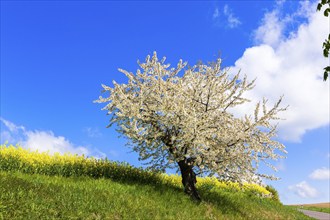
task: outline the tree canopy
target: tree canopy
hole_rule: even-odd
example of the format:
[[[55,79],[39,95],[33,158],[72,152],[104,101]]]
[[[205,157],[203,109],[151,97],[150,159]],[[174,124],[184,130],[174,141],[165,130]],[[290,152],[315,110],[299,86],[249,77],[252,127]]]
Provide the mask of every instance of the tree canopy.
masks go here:
[[[103,108],[111,115],[110,126],[117,123],[118,131],[128,137],[134,151],[138,152],[141,160],[147,160],[149,165],[154,168],[163,170],[174,165],[179,165],[185,188],[187,193],[191,194],[189,187],[193,187],[196,181],[195,173],[212,175],[216,174],[221,180],[256,182],[259,177],[274,178],[271,176],[259,173],[258,168],[260,161],[274,169],[269,160],[276,160],[283,157],[283,153],[286,153],[284,145],[274,139],[276,135],[276,126],[270,121],[278,119],[278,113],[287,109],[280,107],[282,97],[269,108],[266,98],[256,104],[254,112],[243,117],[236,116],[231,112],[231,108],[239,108],[243,104],[250,101],[242,95],[247,91],[253,89],[255,81],[248,82],[247,77],[241,78],[239,73],[235,75],[230,75],[227,69],[221,69],[221,59],[207,65],[201,63],[190,68],[180,60],[176,68],[170,68],[170,64],[165,64],[165,57],[160,62],[155,51],[151,59],[148,55],[144,63],[138,62],[140,68],[134,74],[125,70],[118,69],[129,78],[127,83],[119,84],[113,81],[113,87],[102,85],[105,92],[109,92],[109,96],[101,97],[95,102],[108,104]]]

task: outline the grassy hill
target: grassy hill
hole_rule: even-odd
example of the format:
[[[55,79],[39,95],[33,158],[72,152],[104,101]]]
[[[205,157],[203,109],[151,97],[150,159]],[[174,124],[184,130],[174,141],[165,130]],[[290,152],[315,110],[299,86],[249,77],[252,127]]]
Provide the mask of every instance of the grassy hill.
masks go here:
[[[201,194],[205,201],[199,204],[192,201],[180,190],[164,186],[162,187],[144,184],[137,184],[118,182],[107,179],[95,179],[88,177],[69,177],[49,176],[34,174],[25,174],[18,172],[11,173],[2,171],[0,174],[0,218],[5,219],[114,219],[309,219],[293,209],[284,206],[277,202],[267,199],[263,199],[237,192],[233,193],[223,191],[218,194],[214,194],[203,191]]]
[[[310,219],[291,207],[287,207],[272,198],[265,188],[251,184],[247,184],[241,187],[233,183],[222,183],[210,178],[199,178],[197,186],[203,199],[202,203],[196,203],[184,194],[180,181],[180,177],[167,175],[144,171],[124,164],[116,164],[109,161],[90,159],[71,155],[63,156],[56,155],[52,156],[35,152],[30,152],[20,148],[0,146],[0,219],[193,219],[306,219]]]

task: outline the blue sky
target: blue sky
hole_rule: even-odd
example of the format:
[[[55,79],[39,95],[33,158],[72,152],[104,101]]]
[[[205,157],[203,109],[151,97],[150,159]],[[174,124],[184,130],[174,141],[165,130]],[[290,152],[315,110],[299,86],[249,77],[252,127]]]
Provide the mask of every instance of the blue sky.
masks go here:
[[[330,62],[322,56],[322,43],[329,32],[329,20],[316,11],[316,1],[213,1],[208,2],[182,1],[142,2],[98,1],[1,1],[1,142],[17,143],[34,149],[64,152],[68,151],[98,157],[107,156],[110,160],[126,161],[136,166],[142,165],[137,155],[125,146],[126,140],[119,137],[114,128],[105,128],[109,119],[101,109],[102,105],[92,103],[98,98],[102,89],[101,82],[110,86],[113,79],[122,84],[126,82],[125,76],[117,71],[118,67],[134,72],[138,68],[137,59],[144,60],[147,55],[156,50],[159,57],[166,56],[168,62],[175,66],[180,58],[192,65],[201,60],[205,62],[215,60],[220,54],[224,66],[231,67],[231,71],[236,72],[240,69],[250,79],[257,78],[256,88],[246,95],[256,101],[266,96],[272,104],[284,94],[284,105],[290,105],[289,110],[282,116],[287,119],[279,124],[279,140],[285,144],[288,152],[287,159],[273,163],[279,170],[276,174],[281,180],[269,183],[279,190],[282,201],[286,204],[324,202],[329,202],[329,81],[322,82],[322,69]],[[249,111],[249,106],[238,109],[238,113]],[[272,170],[265,170],[271,175]]]

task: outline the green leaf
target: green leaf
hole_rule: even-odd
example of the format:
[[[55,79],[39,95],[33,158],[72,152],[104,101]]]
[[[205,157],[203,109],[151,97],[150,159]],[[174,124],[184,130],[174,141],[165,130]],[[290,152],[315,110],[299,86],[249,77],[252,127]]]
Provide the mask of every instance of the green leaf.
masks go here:
[[[324,12],[324,16],[328,17],[330,12],[330,8],[327,8]]]
[[[328,66],[324,68],[325,72],[324,73],[323,80],[326,81],[328,77],[330,70],[330,66]]]
[[[322,0],[321,3],[323,5],[325,5],[327,1],[328,0]],[[320,4],[320,3],[319,2],[319,4]]]
[[[320,11],[322,7],[322,4],[320,2],[317,6],[317,11]]]
[[[323,80],[326,81],[328,77],[328,72],[324,72]]]

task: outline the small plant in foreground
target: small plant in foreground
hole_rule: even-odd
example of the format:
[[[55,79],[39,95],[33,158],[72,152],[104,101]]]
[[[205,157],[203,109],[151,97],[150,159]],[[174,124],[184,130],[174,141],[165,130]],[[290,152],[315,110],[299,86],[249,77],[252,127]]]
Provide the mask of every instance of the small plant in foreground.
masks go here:
[[[269,185],[268,185],[265,187],[267,191],[268,191],[272,194],[271,198],[275,201],[280,202],[280,200],[278,192],[273,186]]]

